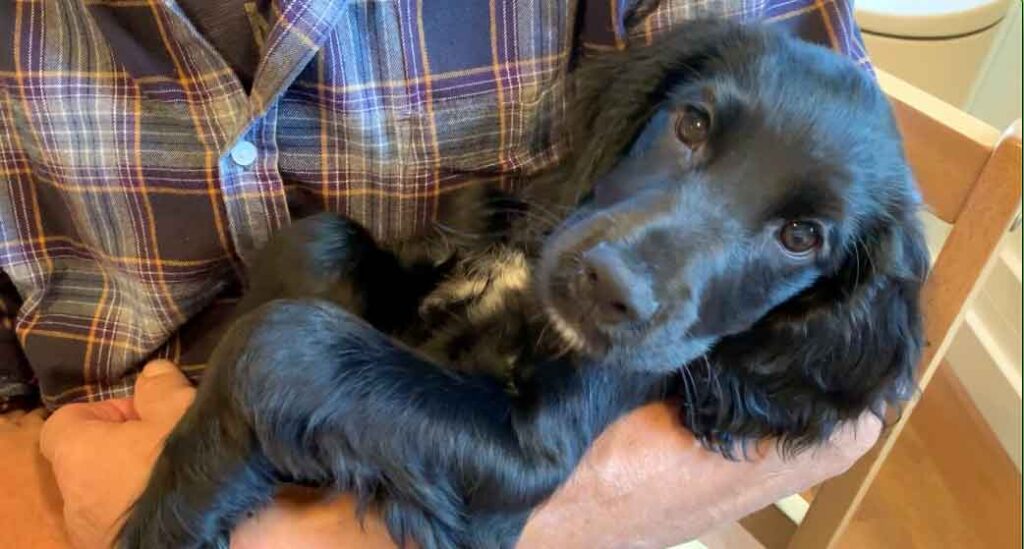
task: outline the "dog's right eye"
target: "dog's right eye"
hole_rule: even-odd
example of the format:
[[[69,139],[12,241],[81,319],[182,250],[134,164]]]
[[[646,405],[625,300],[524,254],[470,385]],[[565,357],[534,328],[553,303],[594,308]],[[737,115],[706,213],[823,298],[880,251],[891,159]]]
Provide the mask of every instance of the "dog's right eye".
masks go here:
[[[797,256],[803,256],[808,254],[819,247],[822,241],[822,233],[821,229],[817,223],[808,221],[789,221],[780,230],[778,236],[779,240],[785,249],[791,254]]]
[[[696,149],[706,142],[710,134],[711,120],[707,112],[698,106],[686,106],[676,123],[676,134],[678,139],[690,149]]]

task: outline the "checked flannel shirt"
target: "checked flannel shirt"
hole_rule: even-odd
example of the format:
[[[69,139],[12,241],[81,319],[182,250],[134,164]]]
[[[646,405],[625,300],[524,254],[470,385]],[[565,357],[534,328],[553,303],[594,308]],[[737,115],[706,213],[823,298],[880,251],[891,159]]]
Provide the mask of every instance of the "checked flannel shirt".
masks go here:
[[[148,358],[168,357],[197,374],[208,350],[192,343],[215,328],[238,289],[252,252],[290,220],[285,193],[300,192],[320,207],[353,217],[382,239],[401,238],[431,224],[438,194],[466,185],[493,184],[507,187],[557,161],[565,79],[573,51],[593,54],[646,41],[683,20],[708,16],[771,21],[867,64],[849,0],[257,0],[244,5],[261,55],[250,93],[174,0],[0,0],[0,410],[31,404],[36,390],[49,408],[69,402],[127,396],[138,367]]]

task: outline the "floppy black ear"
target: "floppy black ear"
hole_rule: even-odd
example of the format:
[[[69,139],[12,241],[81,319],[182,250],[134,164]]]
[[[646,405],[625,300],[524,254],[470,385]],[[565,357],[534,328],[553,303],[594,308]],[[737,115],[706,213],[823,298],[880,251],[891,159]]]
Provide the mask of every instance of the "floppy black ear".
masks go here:
[[[899,197],[896,212],[883,215],[850,241],[836,270],[793,299],[776,308],[746,332],[722,339],[705,362],[689,365],[683,377],[684,423],[707,445],[730,455],[735,448],[756,439],[776,438],[784,451],[790,453],[825,440],[842,421],[855,419],[869,409],[881,418],[886,406],[900,406],[915,390],[914,372],[921,355],[923,334],[918,296],[929,266],[929,256],[915,210],[915,200]]]

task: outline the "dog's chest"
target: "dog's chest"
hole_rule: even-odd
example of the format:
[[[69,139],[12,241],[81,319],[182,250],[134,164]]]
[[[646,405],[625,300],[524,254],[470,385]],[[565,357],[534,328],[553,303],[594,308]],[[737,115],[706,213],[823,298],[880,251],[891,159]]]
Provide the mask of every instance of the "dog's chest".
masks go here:
[[[421,333],[410,341],[422,352],[441,363],[462,371],[481,372],[505,378],[519,365],[540,350],[539,340],[544,335],[537,325],[543,322],[531,288],[530,264],[523,253],[512,248],[496,248],[459,260],[450,273],[420,304]]]

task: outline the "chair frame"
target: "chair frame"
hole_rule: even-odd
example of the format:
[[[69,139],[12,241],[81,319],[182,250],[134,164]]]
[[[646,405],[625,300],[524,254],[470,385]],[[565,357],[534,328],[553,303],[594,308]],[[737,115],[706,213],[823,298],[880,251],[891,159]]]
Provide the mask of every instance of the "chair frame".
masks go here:
[[[1021,122],[1019,118],[1003,133],[948,104],[883,71],[878,71],[878,82],[889,97],[904,140],[906,154],[930,213],[953,226],[933,266],[922,292],[926,345],[918,370],[918,385],[923,394],[963,320],[964,313],[993,264],[1002,240],[1021,210]],[[845,473],[821,484],[804,518],[797,525],[773,505],[743,520],[742,524],[769,549],[831,549],[836,547],[913,412],[920,395],[906,405],[898,418],[894,414],[875,446]]]

